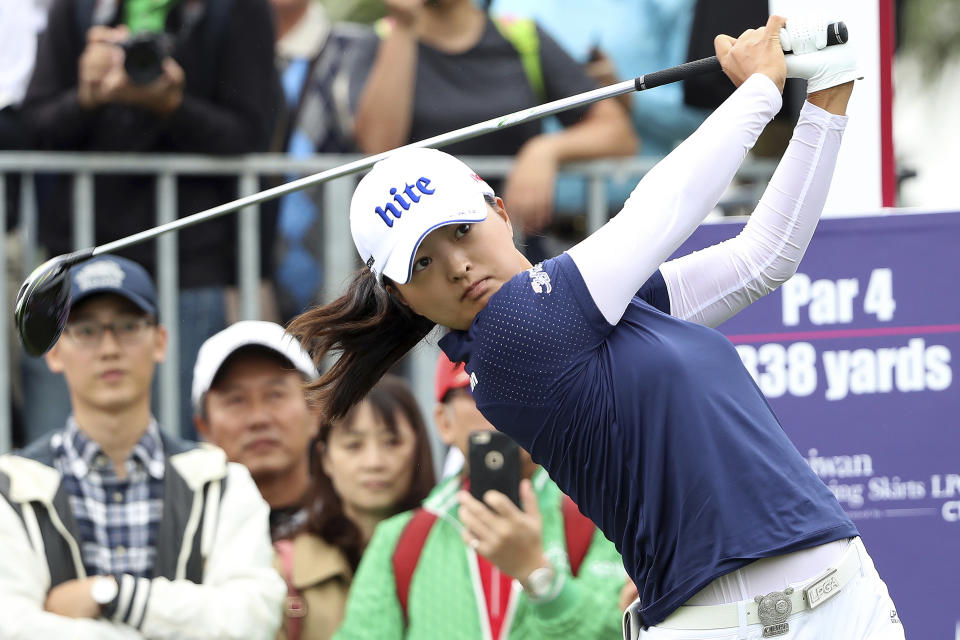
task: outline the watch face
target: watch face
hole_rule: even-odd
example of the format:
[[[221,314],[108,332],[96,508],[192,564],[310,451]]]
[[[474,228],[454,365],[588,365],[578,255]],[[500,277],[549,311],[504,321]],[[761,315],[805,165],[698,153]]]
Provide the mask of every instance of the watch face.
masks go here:
[[[102,605],[108,604],[116,597],[118,588],[116,582],[113,578],[105,577],[99,577],[93,581],[91,589],[91,595],[93,599],[97,604]]]
[[[542,567],[535,570],[529,575],[528,580],[529,591],[533,597],[542,597],[548,593],[553,583],[554,577],[554,571],[550,568],[546,567]]]

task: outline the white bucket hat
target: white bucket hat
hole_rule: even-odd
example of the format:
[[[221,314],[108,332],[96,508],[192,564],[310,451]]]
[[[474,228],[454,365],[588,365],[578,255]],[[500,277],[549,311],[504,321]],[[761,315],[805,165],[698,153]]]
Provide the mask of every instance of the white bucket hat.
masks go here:
[[[399,284],[406,284],[411,276],[414,255],[423,239],[432,231],[444,225],[481,222],[486,219],[489,209],[483,196],[494,196],[493,190],[467,165],[450,155],[435,149],[415,148],[400,151],[377,163],[359,183],[353,195],[350,211],[350,223],[353,240],[362,260],[380,279],[384,276]]]

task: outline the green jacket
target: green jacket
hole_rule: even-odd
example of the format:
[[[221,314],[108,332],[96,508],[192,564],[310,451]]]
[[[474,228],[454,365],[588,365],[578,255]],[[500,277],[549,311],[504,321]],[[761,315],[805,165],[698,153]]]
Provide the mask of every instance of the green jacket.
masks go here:
[[[408,601],[409,626],[405,629],[402,610],[397,597],[392,557],[399,538],[413,512],[402,513],[381,523],[366,550],[351,587],[344,623],[334,640],[445,639],[484,639],[483,606],[476,599],[468,556],[473,553],[462,541],[456,494],[461,484],[459,476],[439,484],[423,505],[439,516],[429,533],[410,583]],[[558,572],[565,577],[564,585],[555,600],[540,604],[531,602],[514,580],[515,608],[508,639],[524,640],[562,638],[566,640],[621,637],[621,613],[618,606],[620,592],[626,579],[620,556],[612,544],[597,531],[575,579],[570,573],[565,542],[560,490],[541,468],[532,479],[543,519],[544,551]]]

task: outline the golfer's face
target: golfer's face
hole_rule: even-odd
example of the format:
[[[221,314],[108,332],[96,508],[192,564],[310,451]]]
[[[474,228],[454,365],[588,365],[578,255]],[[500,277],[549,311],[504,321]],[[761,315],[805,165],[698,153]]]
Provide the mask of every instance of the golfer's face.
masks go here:
[[[395,286],[401,297],[416,312],[439,324],[454,329],[467,330],[476,315],[505,282],[525,268],[526,262],[513,245],[512,228],[502,207],[498,206],[480,223],[443,226],[432,232],[424,239],[415,255],[411,280],[406,284]]]
[[[72,310],[64,333],[46,357],[51,371],[64,374],[75,411],[80,409],[111,412],[123,410],[140,402],[149,402],[151,382],[156,364],[163,361],[166,345],[166,333],[131,303],[118,296],[108,294],[88,299]]]

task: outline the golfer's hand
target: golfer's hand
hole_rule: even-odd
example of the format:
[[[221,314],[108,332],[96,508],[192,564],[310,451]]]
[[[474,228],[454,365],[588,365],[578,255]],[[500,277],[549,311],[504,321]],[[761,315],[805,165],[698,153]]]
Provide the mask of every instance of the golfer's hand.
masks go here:
[[[463,534],[464,541],[505,573],[524,583],[533,570],[547,563],[542,547],[542,522],[536,498],[529,480],[522,480],[520,487],[520,494],[523,510],[518,509],[507,496],[499,492],[489,491],[485,494],[483,504],[465,491],[459,492],[460,508],[460,518],[465,527]]]
[[[778,32],[786,23],[786,19],[772,14],[768,20],[767,24],[764,28],[747,30],[737,39],[722,34],[717,36],[714,41],[716,53],[724,71],[735,86],[739,86],[754,73],[761,73],[770,77],[782,93],[786,77],[786,66]]]
[[[554,191],[559,162],[549,136],[538,136],[528,141],[520,150],[516,156],[512,170],[507,177],[504,189],[504,201],[512,219],[528,233],[535,233],[547,225],[552,218],[554,201]]]
[[[80,579],[75,579],[64,582],[51,589],[47,597],[44,608],[48,612],[62,616],[74,618],[98,618],[100,614],[100,607],[92,598],[92,581],[94,577]]]

